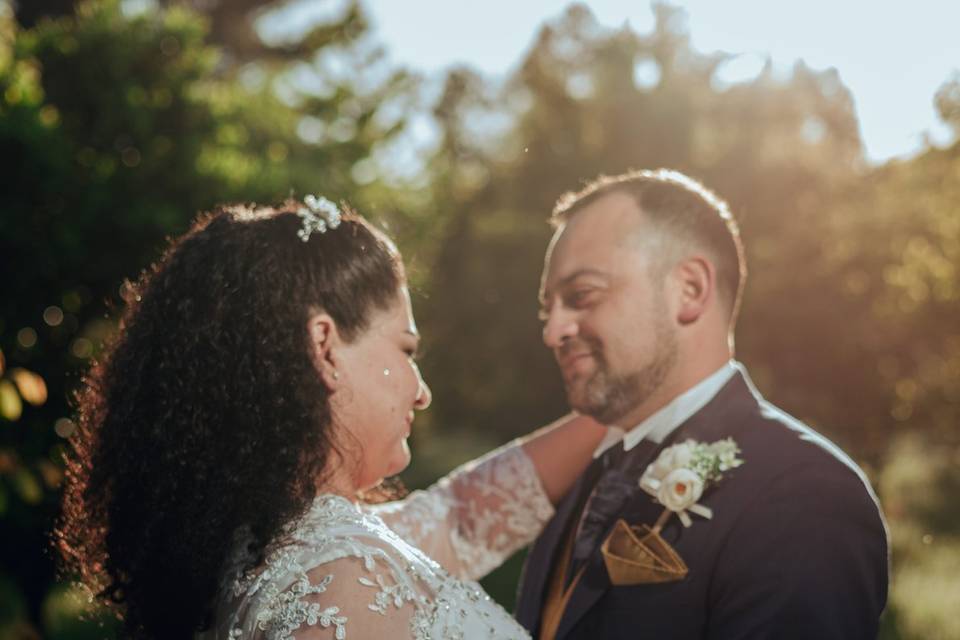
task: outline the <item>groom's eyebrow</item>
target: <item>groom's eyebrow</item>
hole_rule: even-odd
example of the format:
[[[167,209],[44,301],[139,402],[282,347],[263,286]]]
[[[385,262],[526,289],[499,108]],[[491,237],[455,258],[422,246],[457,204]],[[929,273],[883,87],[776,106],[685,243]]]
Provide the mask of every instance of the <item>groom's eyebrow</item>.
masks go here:
[[[560,279],[552,289],[542,291],[538,297],[540,302],[541,308],[545,305],[547,297],[552,294],[554,289],[562,289],[578,279],[585,276],[592,276],[600,278],[606,281],[610,279],[608,274],[596,268],[584,267]]]

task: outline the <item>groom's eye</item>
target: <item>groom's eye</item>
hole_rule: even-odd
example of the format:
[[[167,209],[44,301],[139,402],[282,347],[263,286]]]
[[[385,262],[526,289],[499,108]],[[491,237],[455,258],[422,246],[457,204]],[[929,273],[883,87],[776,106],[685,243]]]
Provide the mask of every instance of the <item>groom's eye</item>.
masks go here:
[[[567,297],[567,302],[569,306],[576,308],[580,308],[588,304],[594,300],[596,291],[593,289],[579,289],[571,292]]]

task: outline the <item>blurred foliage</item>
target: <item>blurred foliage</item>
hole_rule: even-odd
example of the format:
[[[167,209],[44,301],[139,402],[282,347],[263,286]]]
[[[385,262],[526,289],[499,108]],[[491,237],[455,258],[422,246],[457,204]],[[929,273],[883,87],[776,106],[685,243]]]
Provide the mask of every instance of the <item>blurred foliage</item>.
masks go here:
[[[949,639],[960,637],[960,622],[956,615],[956,603],[960,601],[960,586],[956,578],[960,565],[960,528],[957,523],[956,498],[960,489],[960,476],[955,472],[960,465],[960,446],[936,446],[914,433],[898,437],[889,451],[889,461],[878,478],[878,484],[890,524],[895,568],[890,597],[890,612],[896,623],[887,625],[883,638]]]
[[[83,369],[112,330],[111,312],[121,301],[124,278],[133,277],[159,255],[166,237],[183,231],[196,212],[224,201],[274,202],[295,194],[317,191],[364,206],[378,199],[375,179],[356,180],[356,168],[403,126],[403,119],[380,115],[381,107],[408,90],[405,75],[382,71],[379,82],[354,83],[359,71],[386,68],[380,53],[361,38],[364,24],[353,8],[322,27],[328,37],[306,57],[235,64],[209,43],[207,19],[181,6],[131,12],[119,1],[78,3],[75,15],[39,20],[28,30],[16,24],[6,4],[0,4],[0,153],[9,159],[0,184],[0,255],[3,293],[0,302],[0,421],[0,533],[9,549],[33,551],[3,554],[0,577],[25,605],[0,612],[17,625],[27,624],[51,637],[71,627],[56,614],[73,598],[48,592],[55,579],[47,535],[57,508],[63,440],[73,433],[69,396]],[[299,78],[317,76],[309,90],[301,89]],[[334,58],[339,74],[319,73]]]
[[[889,440],[894,430],[921,429],[935,442],[956,443],[960,412],[960,326],[956,321],[960,311],[960,144],[946,149],[931,149],[908,162],[893,162],[875,171],[850,190],[832,208],[826,265],[846,299],[847,323],[861,351],[870,356],[877,377],[872,396],[864,397],[858,408]]]
[[[544,27],[515,74],[503,87],[495,87],[463,68],[450,74],[436,112],[445,132],[433,175],[434,209],[453,212],[432,274],[429,305],[421,312],[427,344],[424,370],[434,389],[432,424],[509,438],[562,412],[564,400],[555,366],[539,342],[536,294],[543,253],[551,231],[544,222],[559,194],[598,174],[667,165],[698,177],[728,200],[741,222],[751,272],[738,330],[738,355],[768,398],[838,441],[877,479],[899,460],[900,449],[888,446],[899,433],[916,433],[934,452],[957,447],[960,403],[958,276],[960,146],[929,150],[916,158],[873,169],[865,163],[851,96],[834,70],[816,72],[799,63],[784,77],[769,66],[753,80],[726,85],[721,70],[732,59],[725,54],[703,55],[692,49],[680,11],[659,4],[655,29],[647,34],[601,28],[585,8],[576,6]],[[948,620],[959,589],[942,581],[951,571],[912,569],[898,540],[894,557],[894,577],[904,571],[944,593],[923,603],[918,588],[896,589],[884,625],[886,637],[958,637],[945,627],[921,626],[917,620]],[[947,475],[925,476],[917,491],[931,494],[930,510],[956,536],[960,517],[951,502]],[[936,100],[945,119],[957,117],[957,82],[946,84]],[[953,566],[960,552],[947,538],[927,560]],[[915,521],[910,514],[892,521],[895,530]]]
[[[510,79],[497,84],[464,68],[451,70],[425,114],[419,79],[394,69],[367,32],[367,19],[354,1],[329,20],[268,43],[257,35],[257,20],[289,4],[278,0],[147,2],[43,0],[9,5],[0,1],[0,151],[11,158],[0,182],[0,533],[7,543],[0,559],[0,637],[81,638],[111,636],[110,620],[77,618],[90,607],[89,595],[55,581],[47,534],[57,509],[63,441],[73,433],[69,394],[111,330],[123,283],[156,258],[167,236],[183,231],[195,212],[223,201],[271,201],[316,190],[348,200],[392,230],[408,259],[425,340],[424,372],[434,391],[434,404],[414,433],[415,463],[404,475],[409,487],[423,486],[461,462],[558,415],[566,407],[558,374],[540,339],[536,294],[549,228],[545,221],[558,195],[601,173],[666,166],[697,176],[727,199],[740,219],[751,271],[738,334],[738,353],[767,397],[835,439],[868,469],[888,510],[894,543],[894,579],[883,638],[960,638],[950,605],[960,598],[954,577],[960,563],[960,518],[956,506],[960,405],[960,145],[929,149],[914,159],[867,167],[851,98],[835,71],[815,71],[799,63],[785,76],[768,65],[755,79],[729,84],[722,72],[733,56],[695,52],[680,11],[657,4],[655,28],[647,34],[602,28],[584,7],[576,5],[544,26]],[[439,140],[429,158],[409,156],[408,122],[426,115],[433,121]],[[943,119],[960,132],[960,81],[957,75],[933,98]],[[496,599],[511,607],[520,557],[483,582]]]
[[[863,422],[835,393],[835,379],[823,376],[823,363],[837,360],[838,329],[845,332],[843,318],[834,312],[832,275],[823,266],[823,227],[829,219],[828,205],[842,187],[857,180],[862,154],[851,98],[834,71],[818,73],[798,64],[789,77],[780,79],[768,68],[756,80],[723,88],[716,73],[729,58],[722,54],[703,56],[692,50],[677,9],[658,6],[656,28],[649,34],[601,29],[585,9],[577,6],[543,29],[514,78],[495,98],[484,94],[488,87],[465,71],[450,75],[442,114],[447,136],[443,150],[450,173],[438,187],[433,207],[456,212],[439,257],[426,324],[428,341],[437,343],[428,365],[445,373],[434,382],[436,423],[488,428],[512,436],[521,426],[545,421],[561,411],[564,401],[552,357],[541,347],[536,295],[544,248],[551,232],[545,221],[558,195],[601,173],[618,173],[627,169],[666,166],[695,175],[722,194],[740,216],[752,273],[739,333],[740,353],[764,390],[803,418],[839,428],[830,434],[849,444],[865,444],[876,454],[883,441],[862,442],[865,431],[843,428]],[[506,111],[511,119],[497,145],[490,141],[487,122]],[[848,377],[859,388],[871,385],[870,371],[844,364],[857,373]]]
[[[341,18],[333,22],[314,25],[306,32],[280,42],[268,42],[259,36],[257,20],[275,10],[282,10],[293,3],[288,0],[131,0],[126,5],[151,9],[157,7],[181,7],[203,14],[207,25],[205,39],[227,57],[231,65],[252,61],[277,60],[296,61],[308,58],[324,47],[334,44],[343,44],[363,36],[369,26],[363,12],[355,0],[349,0]],[[14,0],[14,13],[18,23],[25,27],[32,27],[45,18],[71,15],[85,0]]]

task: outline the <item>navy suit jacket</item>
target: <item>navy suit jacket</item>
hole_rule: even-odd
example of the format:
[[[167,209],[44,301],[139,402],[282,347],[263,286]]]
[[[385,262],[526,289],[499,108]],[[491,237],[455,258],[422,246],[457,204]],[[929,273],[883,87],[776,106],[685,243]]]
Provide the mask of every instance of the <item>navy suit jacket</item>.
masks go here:
[[[700,502],[714,511],[711,521],[693,515],[693,526],[685,529],[674,515],[661,533],[686,562],[689,572],[683,580],[667,583],[624,586],[612,586],[598,548],[592,553],[559,624],[556,638],[721,639],[757,638],[843,640],[876,638],[880,615],[886,603],[888,578],[888,535],[877,499],[861,470],[831,442],[763,400],[744,373],[738,372],[706,406],[679,427],[659,448],[691,438],[705,444],[731,436],[738,444],[744,464],[705,491]],[[548,580],[567,526],[583,492],[591,490],[581,480],[557,507],[557,512],[532,547],[521,578],[516,617],[536,639]],[[617,516],[632,524],[653,524],[663,509],[640,490],[627,499]],[[635,460],[637,479],[650,460]]]

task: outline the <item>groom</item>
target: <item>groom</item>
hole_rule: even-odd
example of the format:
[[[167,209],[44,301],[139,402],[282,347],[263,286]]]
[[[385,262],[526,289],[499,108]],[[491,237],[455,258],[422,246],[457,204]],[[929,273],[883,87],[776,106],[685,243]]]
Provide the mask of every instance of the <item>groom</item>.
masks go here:
[[[658,170],[602,178],[559,201],[552,218],[557,229],[548,249],[541,287],[543,339],[558,361],[571,407],[612,427],[591,464],[532,547],[521,583],[516,616],[535,638],[637,638],[642,639],[759,638],[848,639],[875,638],[887,594],[889,541],[877,500],[861,470],[839,449],[816,432],[764,401],[733,354],[732,336],[745,275],[740,233],[725,204],[701,185],[678,172]],[[666,447],[689,440],[707,444],[729,438],[739,447],[741,464],[704,489],[697,509],[683,513],[690,527],[637,485],[645,470]],[[630,526],[640,538],[665,514],[659,534],[666,548],[654,553],[668,564],[668,569],[638,571],[651,560],[630,543]],[[675,487],[673,506],[688,504],[696,488],[690,484]]]

